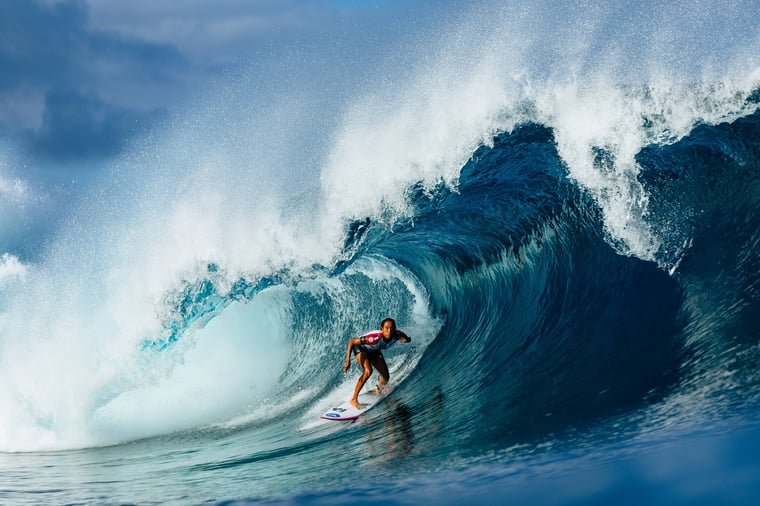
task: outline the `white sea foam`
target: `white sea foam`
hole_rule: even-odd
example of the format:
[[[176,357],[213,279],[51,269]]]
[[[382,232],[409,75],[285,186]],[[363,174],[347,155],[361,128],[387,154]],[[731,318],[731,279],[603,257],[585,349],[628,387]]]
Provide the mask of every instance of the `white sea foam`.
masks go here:
[[[8,253],[5,253],[0,256],[0,286],[7,282],[24,278],[27,272],[27,266],[20,261],[17,257]]]

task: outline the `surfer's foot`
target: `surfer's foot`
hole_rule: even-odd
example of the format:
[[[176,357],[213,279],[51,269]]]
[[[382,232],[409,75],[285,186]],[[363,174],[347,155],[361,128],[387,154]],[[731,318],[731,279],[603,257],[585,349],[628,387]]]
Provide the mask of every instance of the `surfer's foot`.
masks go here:
[[[351,406],[357,409],[363,409],[364,407],[364,405],[358,402],[360,401],[353,399],[352,398],[349,402]]]
[[[371,390],[376,394],[378,395],[382,395],[386,393],[390,390],[387,386],[378,384]]]

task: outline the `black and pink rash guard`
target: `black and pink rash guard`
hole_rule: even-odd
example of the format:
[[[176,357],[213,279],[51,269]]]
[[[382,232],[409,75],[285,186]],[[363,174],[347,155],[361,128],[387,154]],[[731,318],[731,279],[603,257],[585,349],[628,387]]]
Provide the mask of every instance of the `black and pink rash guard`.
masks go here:
[[[407,337],[405,333],[397,329],[395,336],[393,336],[388,340],[383,339],[382,331],[379,330],[370,332],[360,337],[362,343],[358,346],[359,351],[374,352],[379,352],[382,350],[386,349],[397,342],[401,337]]]

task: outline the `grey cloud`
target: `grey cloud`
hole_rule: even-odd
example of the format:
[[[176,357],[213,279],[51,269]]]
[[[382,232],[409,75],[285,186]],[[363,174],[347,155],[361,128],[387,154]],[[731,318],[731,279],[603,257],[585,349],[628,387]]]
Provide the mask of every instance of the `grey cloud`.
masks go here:
[[[373,28],[380,22],[380,11],[366,7],[366,16],[361,16],[351,0],[319,0],[307,3],[296,0],[191,0],[179,3],[167,0],[27,0],[0,0],[0,140],[10,140],[27,154],[53,161],[69,162],[84,158],[113,156],[141,130],[180,107],[184,98],[211,85],[221,76],[232,75],[240,68],[297,69],[311,65],[315,74],[329,75],[325,70],[337,61],[347,69],[352,58],[365,60],[372,52]],[[356,33],[361,34],[369,43],[355,49]],[[276,79],[269,79],[271,85],[280,85]]]
[[[95,95],[86,95],[73,90],[54,89],[47,93],[41,128],[27,132],[26,137],[32,152],[45,157],[50,157],[63,161],[79,158],[103,157],[116,155],[128,139],[155,121],[164,117],[166,112],[159,110],[143,112],[116,106],[105,102]]]
[[[93,30],[88,25],[88,7],[83,1],[69,0],[46,4],[38,0],[3,0],[0,4],[0,132],[7,137],[21,139],[30,154],[50,158],[94,157],[114,155],[137,129],[164,115],[162,101],[167,97],[176,96],[183,86],[181,76],[187,69],[187,63],[179,51],[170,45],[153,43],[128,36]],[[45,102],[20,108],[17,102],[20,98]],[[20,117],[19,110],[31,111],[27,117]]]

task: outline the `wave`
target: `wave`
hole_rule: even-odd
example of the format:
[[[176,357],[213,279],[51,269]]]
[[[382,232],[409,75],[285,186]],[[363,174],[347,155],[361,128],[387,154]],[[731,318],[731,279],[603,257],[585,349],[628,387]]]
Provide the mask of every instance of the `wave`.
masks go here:
[[[0,377],[9,387],[0,392],[0,450],[25,450],[97,446],[255,418],[264,407],[307,414],[350,390],[352,382],[341,377],[340,360],[346,338],[371,329],[389,314],[420,344],[392,356],[392,368],[411,404],[432,398],[448,399],[444,427],[477,442],[476,452],[629,414],[686,419],[694,402],[706,416],[726,406],[741,410],[756,402],[757,274],[758,74],[745,54],[697,79],[686,62],[668,74],[642,56],[635,68],[604,67],[609,58],[578,72],[567,50],[596,55],[600,38],[563,46],[560,34],[539,51],[531,36],[514,47],[485,37],[506,28],[522,34],[527,14],[505,20],[489,15],[480,38],[451,37],[418,47],[405,70],[388,61],[357,90],[345,86],[335,103],[316,102],[310,81],[276,97],[244,90],[228,104],[213,103],[163,130],[141,150],[110,169],[60,227],[26,275],[5,283],[0,320]],[[486,418],[470,415],[485,408],[496,414]],[[454,452],[468,451],[456,440]]]

